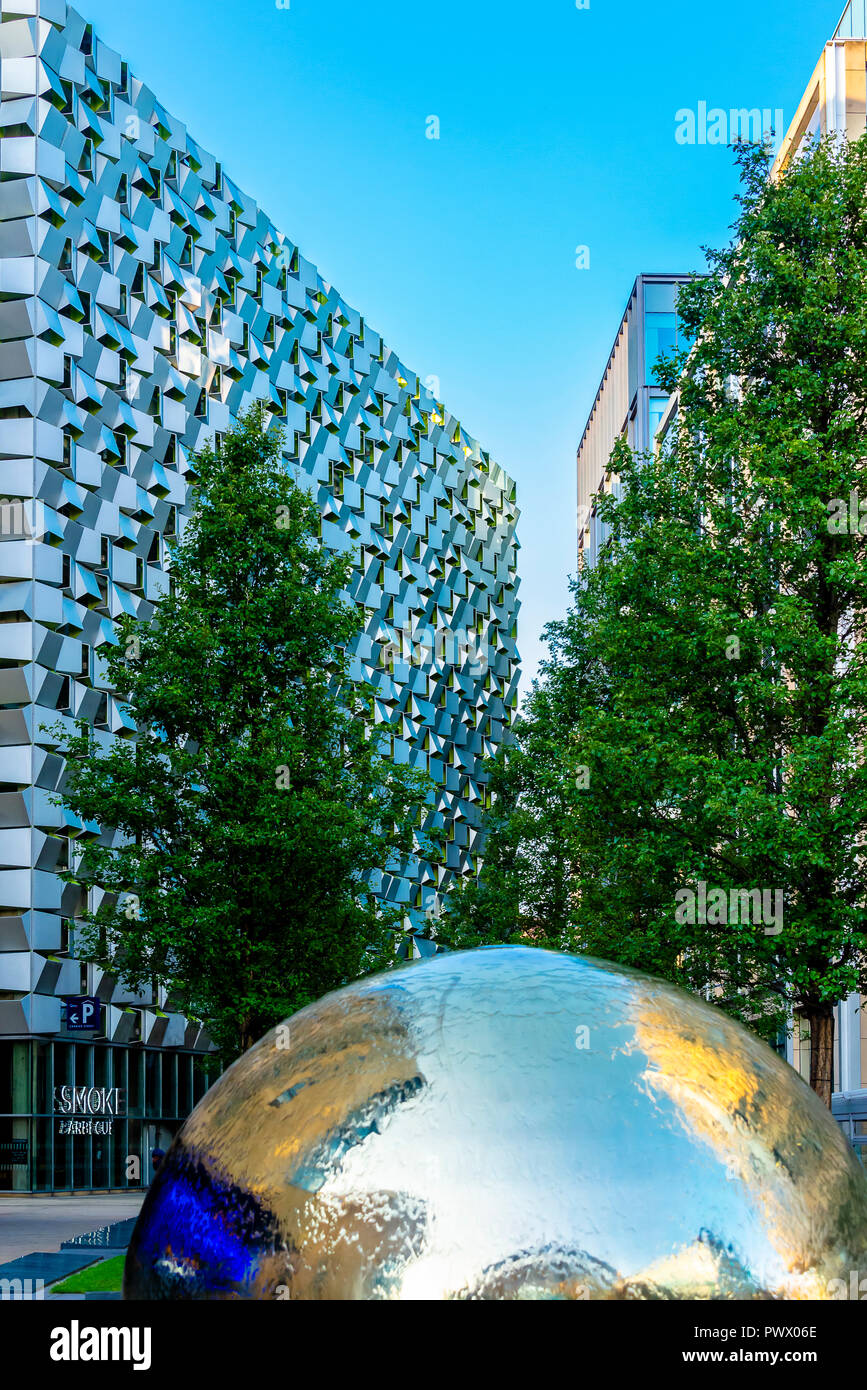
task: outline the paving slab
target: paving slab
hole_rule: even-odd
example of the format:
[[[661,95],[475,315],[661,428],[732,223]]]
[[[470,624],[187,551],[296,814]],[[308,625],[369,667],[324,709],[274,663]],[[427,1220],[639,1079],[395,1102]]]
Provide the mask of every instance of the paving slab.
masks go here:
[[[111,1226],[137,1216],[147,1190],[112,1194],[0,1196],[0,1264],[35,1251],[47,1252],[60,1250],[67,1241]]]
[[[46,1286],[101,1260],[102,1255],[83,1247],[77,1250],[54,1252],[35,1252],[0,1265],[0,1280],[42,1281]]]
[[[138,1217],[132,1217],[125,1220],[113,1223],[73,1237],[61,1243],[61,1249],[85,1247],[92,1249],[98,1249],[117,1254],[125,1251],[129,1245]]]

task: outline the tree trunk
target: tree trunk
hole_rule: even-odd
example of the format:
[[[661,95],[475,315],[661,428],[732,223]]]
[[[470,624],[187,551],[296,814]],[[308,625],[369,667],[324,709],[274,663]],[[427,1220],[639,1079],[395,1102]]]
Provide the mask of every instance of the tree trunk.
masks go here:
[[[803,1015],[810,1027],[810,1086],[830,1110],[833,1084],[834,1030],[835,1023],[833,1007],[826,1005],[805,1008]]]

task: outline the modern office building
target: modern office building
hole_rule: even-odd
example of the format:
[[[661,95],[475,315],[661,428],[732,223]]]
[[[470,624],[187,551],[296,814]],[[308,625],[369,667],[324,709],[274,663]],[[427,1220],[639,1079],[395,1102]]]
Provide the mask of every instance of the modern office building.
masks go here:
[[[677,395],[668,398],[652,382],[652,365],[659,352],[689,346],[681,338],[674,304],[678,285],[689,276],[638,276],[578,449],[578,567],[593,566],[606,536],[592,505],[593,494],[618,488],[618,479],[608,472],[607,463],[616,439],[623,436],[636,451],[651,450],[658,431],[663,436],[677,413]],[[826,44],[776,156],[771,175],[778,173],[810,137],[838,132],[854,140],[867,130],[867,0],[850,0],[831,40]],[[867,1158],[867,1003],[856,993],[838,1006],[836,1018],[833,1111],[865,1162]],[[796,1018],[780,1048],[790,1063],[808,1079],[810,1066],[810,1042]]]
[[[864,135],[867,124],[867,0],[850,0],[834,33],[824,47],[775,159],[772,176],[779,172],[811,137],[839,133],[852,140]],[[867,1164],[867,1000],[855,994],[839,1005],[836,1012],[833,1111]],[[803,1036],[796,1019],[787,1041],[787,1058],[808,1077],[810,1055],[809,1038]]]
[[[609,470],[609,459],[616,440],[623,437],[636,452],[652,451],[654,439],[669,397],[654,381],[654,367],[659,357],[686,346],[676,311],[677,288],[691,277],[683,274],[641,274],[634,283],[577,451],[578,570],[595,564],[607,530],[597,515],[593,495],[619,489],[619,480]]]
[[[832,38],[825,45],[775,159],[774,170],[785,165],[805,140],[814,135],[841,132],[854,139],[864,133],[867,102],[867,0],[850,0]]]
[[[419,935],[450,881],[475,869],[486,783],[481,761],[503,741],[517,700],[515,488],[503,470],[332,286],[64,0],[3,0],[0,4],[0,680],[0,1191],[119,1187],[148,1180],[150,1147],[165,1142],[206,1083],[194,1061],[208,1046],[200,1031],[166,1008],[164,994],[133,994],[75,957],[75,921],[83,903],[56,873],[74,862],[80,826],[53,803],[64,769],[46,725],[86,718],[103,744],[132,732],[104,677],[100,654],[122,612],[148,619],[166,584],[166,542],[183,530],[190,455],[210,437],[219,440],[244,408],[261,400],[285,428],[285,460],[320,501],[324,544],[357,555],[351,593],[365,620],[352,654],[352,674],[375,686],[379,731],[394,759],[428,771],[437,789],[429,823],[447,828],[442,861],[410,858],[392,866],[377,888],[384,900],[402,907],[415,954],[436,949]],[[85,996],[101,1001],[99,1029],[77,1002]]]

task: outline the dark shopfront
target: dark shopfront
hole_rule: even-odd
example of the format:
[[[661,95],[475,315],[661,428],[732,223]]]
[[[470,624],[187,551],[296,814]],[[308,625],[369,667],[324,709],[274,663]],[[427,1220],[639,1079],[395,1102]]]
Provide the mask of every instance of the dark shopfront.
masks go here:
[[[152,1176],[151,1151],[156,1145],[165,1151],[181,1123],[204,1094],[209,1084],[201,1053],[105,1043],[29,1039],[0,1041],[0,1192],[60,1192],[139,1188],[147,1186]]]

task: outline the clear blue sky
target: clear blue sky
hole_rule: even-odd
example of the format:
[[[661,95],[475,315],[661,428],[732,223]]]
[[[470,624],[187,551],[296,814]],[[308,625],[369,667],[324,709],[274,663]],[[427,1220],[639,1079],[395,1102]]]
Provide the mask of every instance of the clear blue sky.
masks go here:
[[[700,247],[727,241],[735,182],[730,152],[723,146],[682,146],[674,140],[676,110],[696,106],[782,108],[788,125],[822,48],[839,19],[844,0],[730,0],[722,6],[688,0],[591,0],[587,10],[568,0],[294,0],[283,10],[272,0],[79,0],[76,7],[201,142],[416,372],[439,376],[442,400],[519,483],[522,607],[519,636],[527,683],[541,654],[540,628],[565,610],[575,558],[575,449],[632,282],[639,271],[686,271],[703,268]],[[590,269],[575,269],[577,245],[590,247]],[[440,140],[426,139],[426,117],[439,116]]]

